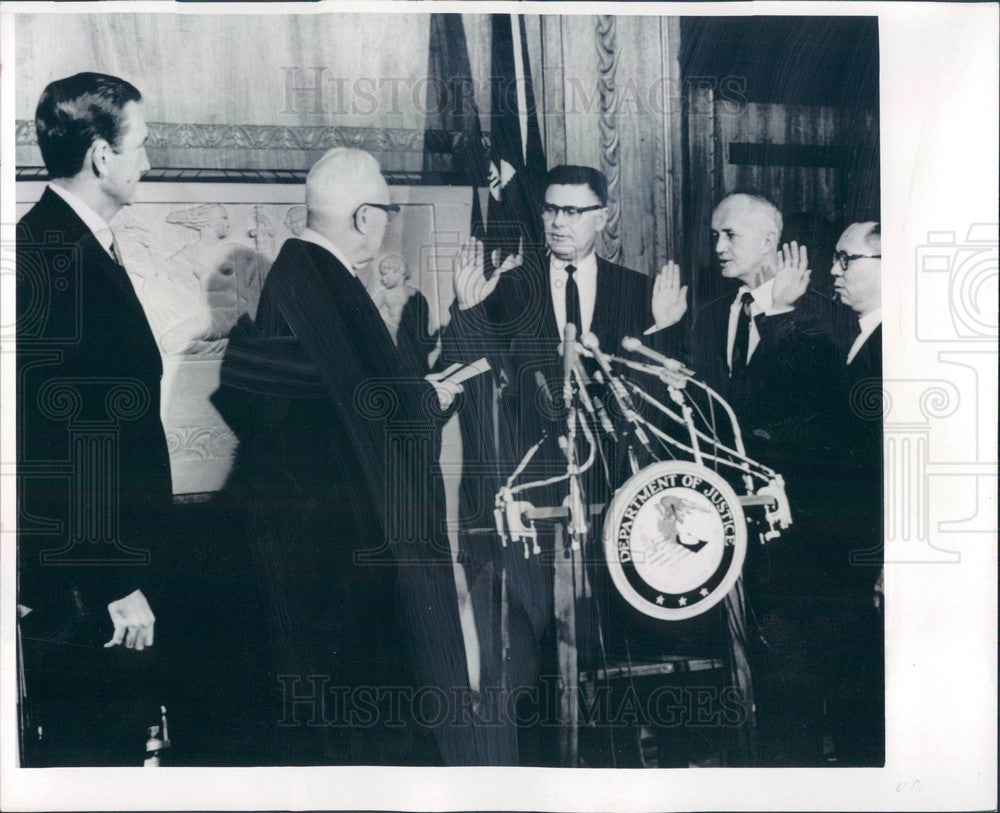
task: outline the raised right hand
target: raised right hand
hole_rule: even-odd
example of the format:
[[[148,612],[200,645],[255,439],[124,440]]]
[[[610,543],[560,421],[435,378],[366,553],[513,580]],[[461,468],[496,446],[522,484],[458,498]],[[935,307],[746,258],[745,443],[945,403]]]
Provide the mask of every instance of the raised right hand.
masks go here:
[[[470,237],[459,250],[453,263],[453,288],[459,308],[464,310],[478,305],[490,295],[496,287],[502,274],[522,264],[523,260],[522,255],[510,255],[496,269],[489,280],[484,277],[483,252],[483,243],[474,237]]]

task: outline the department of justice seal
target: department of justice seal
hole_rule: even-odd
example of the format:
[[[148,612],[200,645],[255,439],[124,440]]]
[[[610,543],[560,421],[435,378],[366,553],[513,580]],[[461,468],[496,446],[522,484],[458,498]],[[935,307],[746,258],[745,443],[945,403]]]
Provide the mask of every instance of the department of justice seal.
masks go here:
[[[740,575],[745,558],[747,533],[744,513],[736,493],[719,474],[690,461],[666,461],[650,465],[632,476],[615,494],[609,506],[604,523],[604,552],[614,585],[629,604],[646,615],[663,620],[679,621],[702,614],[723,599]]]

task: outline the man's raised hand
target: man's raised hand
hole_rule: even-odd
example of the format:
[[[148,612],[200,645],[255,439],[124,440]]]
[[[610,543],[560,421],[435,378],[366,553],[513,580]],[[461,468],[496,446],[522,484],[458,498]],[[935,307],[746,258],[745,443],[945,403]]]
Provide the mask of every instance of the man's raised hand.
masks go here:
[[[687,297],[688,286],[680,286],[680,270],[677,264],[672,260],[662,267],[655,280],[653,288],[651,304],[655,327],[658,330],[674,325],[684,316],[688,307]]]
[[[794,241],[790,244],[783,244],[780,251],[776,254],[775,267],[776,271],[772,291],[773,304],[777,308],[792,307],[803,295],[807,289],[811,273],[808,267],[808,259],[806,246],[800,246]]]
[[[488,280],[484,276],[483,253],[483,242],[471,236],[460,248],[453,263],[453,288],[459,308],[464,310],[478,305],[488,297],[496,287],[502,274],[522,264],[524,258],[520,254],[508,256],[495,270]],[[493,257],[494,263],[499,259],[498,255]]]

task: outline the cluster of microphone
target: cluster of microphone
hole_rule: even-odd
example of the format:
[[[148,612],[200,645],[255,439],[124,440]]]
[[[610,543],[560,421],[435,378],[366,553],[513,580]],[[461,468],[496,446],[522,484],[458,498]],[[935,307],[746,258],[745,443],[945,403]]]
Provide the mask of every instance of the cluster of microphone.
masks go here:
[[[607,389],[637,442],[652,456],[649,438],[641,424],[632,398],[619,376],[615,374],[611,364],[620,364],[653,376],[673,386],[683,387],[694,373],[679,361],[667,357],[648,348],[636,338],[626,336],[621,342],[626,351],[644,356],[660,366],[639,363],[603,352],[598,338],[593,332],[585,332],[577,342],[577,328],[572,322],[565,327],[562,348],[564,381],[563,402],[569,406],[575,392],[583,408],[597,425],[610,436],[615,437],[615,428],[601,399],[592,398],[587,390],[592,381],[581,360],[581,356],[593,359],[598,367],[593,380]]]
[[[577,326],[570,321],[564,329],[562,348],[563,370],[563,402],[567,410],[567,433],[565,449],[568,464],[569,494],[567,500],[570,516],[570,531],[573,548],[577,548],[587,529],[587,520],[579,477],[580,471],[576,459],[577,403],[587,413],[592,424],[612,438],[618,439],[614,424],[601,398],[592,397],[588,389],[593,382],[580,357],[592,358],[596,364],[593,381],[609,392],[633,439],[651,458],[655,457],[649,437],[640,420],[632,396],[611,365],[619,363],[655,376],[674,386],[682,386],[692,374],[681,362],[666,357],[647,348],[637,339],[627,336],[622,343],[625,350],[646,356],[660,366],[645,365],[604,353],[595,334],[587,331],[577,341]],[[579,423],[585,433],[589,432],[586,421]]]

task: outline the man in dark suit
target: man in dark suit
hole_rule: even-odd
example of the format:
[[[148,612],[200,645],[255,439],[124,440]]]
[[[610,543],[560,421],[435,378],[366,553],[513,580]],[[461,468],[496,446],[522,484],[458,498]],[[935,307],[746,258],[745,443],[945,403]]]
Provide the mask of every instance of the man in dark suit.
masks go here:
[[[561,348],[566,323],[574,323],[578,337],[591,332],[599,341],[604,352],[621,355],[621,339],[627,336],[639,337],[662,352],[675,353],[680,347],[681,332],[678,325],[687,308],[687,286],[681,286],[677,264],[667,263],[654,280],[596,255],[596,241],[607,223],[607,181],[602,172],[591,167],[563,165],[550,170],[545,181],[545,198],[540,211],[545,236],[545,248],[526,246],[521,256],[507,259],[488,280],[483,278],[481,249],[474,240],[464,247],[456,262],[451,336],[469,345],[490,341],[508,383],[504,386],[501,431],[508,458],[500,466],[506,475],[550,425],[549,395],[561,392],[563,376]]]
[[[146,726],[159,721],[159,701],[150,697],[155,619],[150,600],[157,581],[149,572],[161,561],[172,496],[167,445],[160,417],[161,360],[158,348],[120,256],[108,221],[134,197],[136,185],[149,167],[145,147],[147,133],[140,92],[125,80],[103,74],[82,73],[48,84],[35,112],[38,142],[51,181],[38,202],[17,226],[17,329],[19,502],[18,597],[25,660],[26,718],[24,761],[27,765],[141,765]]]
[[[440,420],[461,388],[408,369],[356,270],[376,257],[390,217],[397,210],[374,157],[359,150],[336,147],[312,168],[306,180],[307,229],[284,244],[265,281],[255,320],[242,319],[232,333],[214,403],[237,434],[240,447],[229,487],[246,508],[248,541],[267,605],[258,650],[263,695],[254,707],[262,724],[260,760],[272,764],[484,764],[491,759],[485,731],[470,724],[471,699],[450,549],[443,528],[443,488],[438,463]]]
[[[608,220],[608,187],[604,173],[591,167],[562,165],[548,172],[541,212],[546,246],[524,246],[521,256],[508,258],[488,280],[483,276],[483,246],[473,239],[460,251],[455,264],[455,299],[451,308],[452,320],[444,332],[444,356],[467,361],[484,354],[490,357],[502,383],[499,407],[498,481],[483,489],[481,517],[491,517],[492,497],[498,485],[506,481],[528,449],[546,433],[549,437],[519,478],[522,483],[565,473],[567,461],[556,439],[566,433],[566,416],[557,406],[564,379],[561,349],[566,323],[574,323],[578,337],[593,332],[605,352],[620,355],[624,336],[638,337],[664,354],[675,355],[683,335],[678,324],[688,308],[677,265],[671,262],[653,279],[597,256],[595,246]],[[541,670],[546,669],[544,639],[552,634],[552,553],[549,539],[547,555],[524,557],[520,544],[507,546],[502,562],[483,569],[495,581],[505,571],[509,605],[509,642],[506,665],[508,685],[517,691],[534,690]],[[585,478],[586,501],[602,504],[629,473],[626,450],[629,443],[619,422],[616,441],[604,436],[608,462],[608,475],[599,461]],[[483,672],[486,683],[498,680],[499,622],[490,629],[477,622],[484,657]],[[524,497],[539,506],[559,505],[568,492],[564,481],[551,488],[528,491]],[[476,619],[497,618],[495,589],[477,585],[471,573],[473,598],[480,589],[488,597],[478,602]],[[522,739],[521,764],[551,763],[552,755],[539,751],[544,745]],[[490,435],[490,409],[480,410],[485,435]],[[489,452],[490,438],[478,445],[480,454]],[[465,454],[465,466],[483,463]]]
[[[845,398],[836,424],[843,468],[840,483],[842,509],[836,523],[850,543],[844,563],[841,636],[846,654],[840,661],[840,673],[829,696],[838,764],[852,766],[882,765],[884,757],[884,636],[881,594],[876,592],[882,560],[883,488],[882,394],[883,390],[881,310],[882,283],[880,222],[863,222],[850,224],[838,240],[831,271],[837,296],[856,315],[856,335],[846,355]]]
[[[695,317],[691,334],[692,362],[698,374],[730,401],[738,419],[748,454],[784,476],[794,524],[764,547],[751,539],[745,571],[748,601],[762,630],[757,647],[751,646],[762,762],[776,765],[819,764],[821,758],[820,717],[823,671],[827,663],[818,639],[832,604],[838,604],[842,584],[841,561],[847,539],[833,526],[838,501],[830,487],[834,463],[830,408],[841,397],[843,338],[837,332],[841,307],[808,288],[810,274],[805,246],[781,245],[782,215],[771,202],[757,195],[733,194],[722,200],[711,216],[714,250],[723,277],[740,282],[740,289],[705,305]]]
[[[834,278],[834,288],[840,300],[853,311],[858,322],[856,336],[846,356],[848,376],[847,380],[849,391],[864,380],[882,381],[881,318],[881,245],[880,222],[851,223],[838,240],[831,274]]]
[[[697,372],[730,401],[741,423],[744,438],[749,444],[763,440],[765,445],[830,403],[829,396],[836,392],[837,348],[832,331],[834,304],[807,288],[810,276],[806,246],[780,246],[782,215],[772,203],[757,195],[733,194],[721,201],[711,216],[714,249],[722,277],[740,282],[739,291],[725,294],[701,308],[692,324],[690,346]]]

